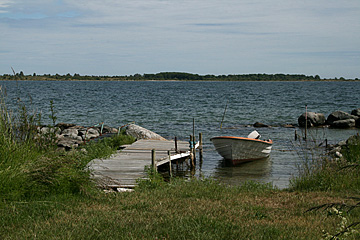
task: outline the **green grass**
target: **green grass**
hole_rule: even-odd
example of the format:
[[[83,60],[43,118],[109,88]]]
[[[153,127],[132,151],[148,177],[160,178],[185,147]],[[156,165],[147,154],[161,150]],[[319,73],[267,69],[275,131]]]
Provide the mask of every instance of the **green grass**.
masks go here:
[[[149,172],[150,180],[139,181],[139,186],[132,193],[106,193],[97,188],[90,179],[90,174],[85,167],[91,159],[106,157],[112,154],[120,145],[131,143],[134,139],[122,133],[118,136],[87,144],[80,149],[67,152],[57,151],[51,140],[52,135],[35,138],[36,134],[34,124],[40,119],[38,115],[30,115],[24,107],[16,117],[7,110],[5,102],[1,102],[0,109],[0,239],[320,239],[324,237],[323,231],[333,235],[340,232],[345,225],[344,218],[349,224],[359,221],[360,215],[359,207],[343,212],[341,218],[328,209],[306,212],[311,208],[332,202],[336,206],[359,204],[359,199],[346,197],[358,197],[360,184],[358,170],[360,152],[357,143],[342,152],[346,159],[338,162],[324,160],[316,167],[306,168],[299,177],[293,180],[291,189],[279,191],[270,184],[247,182],[238,187],[222,185],[211,179],[171,179],[169,183],[165,183],[158,174]],[[341,235],[339,239],[360,239],[359,228],[355,226],[349,236]]]
[[[329,157],[323,156],[322,157],[316,156],[315,160],[307,158],[304,161],[300,170],[300,174],[297,178],[292,179],[290,189],[300,191],[325,191],[357,195],[360,195],[360,176],[359,172],[360,166],[360,138],[357,136],[353,136],[351,141],[347,141],[350,143],[347,147],[342,149],[343,158],[339,160],[335,160]]]
[[[337,216],[329,216],[327,211],[322,211],[307,213],[305,211],[315,205],[328,202],[336,202],[342,200],[329,194],[320,192],[306,193],[281,191],[261,186],[257,188],[252,187],[252,191],[241,187],[227,187],[210,180],[193,180],[188,182],[177,180],[172,183],[156,188],[139,188],[133,193],[112,193],[106,194],[97,190],[88,196],[80,195],[53,195],[37,201],[18,201],[2,202],[0,206],[0,239],[154,239],[321,239],[323,230],[335,229],[339,222]],[[353,212],[349,218],[350,222],[359,216],[359,212]]]

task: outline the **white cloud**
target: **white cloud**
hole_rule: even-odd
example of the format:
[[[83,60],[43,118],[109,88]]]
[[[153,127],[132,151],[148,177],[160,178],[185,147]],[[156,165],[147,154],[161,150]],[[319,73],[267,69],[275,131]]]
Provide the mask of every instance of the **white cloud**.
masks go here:
[[[68,72],[73,71],[91,74],[130,74],[136,72],[152,72],[173,70],[221,74],[241,72],[296,72],[321,75],[332,74],[346,62],[348,72],[349,66],[344,53],[359,51],[360,27],[360,5],[358,0],[348,0],[338,1],[332,0],[304,1],[272,0],[222,0],[109,0],[24,0],[8,1],[0,0],[0,31],[4,34],[0,40],[0,54],[8,51],[12,52],[0,58],[0,65],[5,62],[20,61],[18,56],[31,58],[31,65],[27,64],[33,71],[46,72]],[[332,52],[331,67],[321,69],[331,69],[320,73],[316,72],[315,62],[329,62],[328,52]],[[49,60],[44,68],[43,59],[52,59],[53,63]],[[354,66],[353,72],[347,74],[353,76],[358,73]],[[351,57],[354,62],[360,64],[359,58]],[[26,65],[24,61],[20,65]]]

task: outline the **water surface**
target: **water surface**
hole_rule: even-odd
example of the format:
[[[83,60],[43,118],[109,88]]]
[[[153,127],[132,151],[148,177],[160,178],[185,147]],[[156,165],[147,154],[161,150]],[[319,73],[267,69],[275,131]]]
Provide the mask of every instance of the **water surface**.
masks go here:
[[[302,134],[300,129],[281,127],[285,124],[297,124],[297,119],[305,110],[305,104],[310,111],[321,112],[326,116],[336,110],[342,110],[347,112],[360,107],[360,84],[356,82],[180,82],[176,81],[162,82],[158,81],[140,82],[133,81],[125,82],[97,81],[80,82],[74,81],[0,81],[0,85],[6,88],[8,104],[14,106],[18,98],[35,109],[42,112],[44,123],[50,123],[50,101],[53,100],[56,111],[57,121],[89,126],[102,122],[109,126],[118,127],[133,121],[137,124],[154,131],[171,140],[176,136],[185,141],[192,132],[193,118],[196,123],[196,134],[203,132],[205,148],[203,165],[196,170],[196,176],[210,176],[227,183],[238,184],[247,180],[253,180],[272,183],[281,188],[287,187],[292,176],[297,173],[296,165],[301,164],[302,158],[293,146],[295,130]],[[247,163],[237,167],[228,167],[217,153],[210,141],[211,137],[222,135],[246,136],[253,130],[252,123],[260,122],[273,126],[269,128],[257,129],[265,140],[270,138],[274,141],[273,150],[269,159],[262,161]],[[347,139],[351,134],[358,133],[359,130],[316,129],[311,131],[310,135],[320,141],[328,139],[330,143]],[[226,103],[228,104],[222,130],[220,126]]]

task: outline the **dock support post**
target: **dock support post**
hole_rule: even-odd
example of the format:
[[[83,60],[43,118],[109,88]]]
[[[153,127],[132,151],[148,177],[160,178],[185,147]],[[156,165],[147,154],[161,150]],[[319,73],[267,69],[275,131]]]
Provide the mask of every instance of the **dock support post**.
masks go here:
[[[194,160],[194,164],[196,164],[196,152],[195,143],[196,145],[195,141],[196,143],[195,130],[195,118],[193,118],[193,150]]]
[[[199,151],[200,163],[200,167],[201,167],[203,160],[203,146],[202,133],[199,133]]]
[[[175,143],[175,152],[178,153],[178,147],[177,138],[175,135],[175,141],[174,139]]]
[[[169,172],[170,180],[172,177],[172,171],[171,156],[170,151],[168,151],[169,163]]]
[[[306,142],[307,138],[307,132],[308,124],[307,117],[308,119],[307,114],[307,105],[305,105],[305,135],[304,139]]]
[[[156,152],[155,149],[152,149],[152,162],[151,160],[152,168],[153,172],[157,172],[156,156]]]
[[[192,169],[195,167],[194,156],[194,138],[191,134],[190,137],[190,154],[191,164],[190,162],[191,166],[191,170]]]

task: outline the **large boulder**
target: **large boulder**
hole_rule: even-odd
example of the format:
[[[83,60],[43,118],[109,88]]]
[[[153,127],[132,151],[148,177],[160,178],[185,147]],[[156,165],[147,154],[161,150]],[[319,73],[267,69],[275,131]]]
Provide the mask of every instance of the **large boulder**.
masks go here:
[[[309,127],[325,125],[326,121],[324,114],[321,113],[309,112],[307,114],[307,126]],[[298,119],[298,123],[300,127],[305,127],[306,125],[306,113],[303,113]]]
[[[360,117],[355,116],[343,111],[335,111],[330,114],[327,119],[327,123],[332,127],[338,127],[336,126],[340,124],[338,123],[334,124],[334,122],[341,120],[344,120],[353,119],[354,121],[346,121],[350,124],[352,124],[352,122],[355,124],[355,120],[356,120]],[[340,125],[341,126],[343,125],[344,122],[341,122]]]
[[[63,130],[61,133],[62,136],[66,138],[77,139],[78,139],[78,131],[79,133],[78,129],[73,128],[70,128]]]
[[[60,137],[58,142],[57,145],[60,148],[62,148],[66,150],[70,150],[78,147],[82,142],[80,139],[74,139],[66,137]]]
[[[358,128],[360,128],[360,116],[355,122],[355,126]]]
[[[360,108],[359,108],[352,110],[351,115],[355,116],[360,117]]]
[[[355,120],[353,119],[345,119],[343,120],[338,120],[333,122],[330,126],[333,128],[350,128],[355,127]]]
[[[100,135],[99,131],[98,130],[93,128],[91,128],[87,129],[79,130],[79,134],[78,135],[82,137],[83,140],[88,140],[99,137]]]
[[[263,128],[266,127],[264,128],[269,127],[268,125],[258,122],[257,122],[253,124],[253,127],[258,128]]]
[[[155,133],[151,131],[139,126],[134,124],[131,124],[127,126],[126,130],[126,134],[132,136],[137,139],[144,139],[161,140],[166,140],[166,139]]]
[[[76,124],[63,123],[59,123],[55,125],[57,126],[56,127],[60,128],[62,131],[68,128],[76,126]]]

